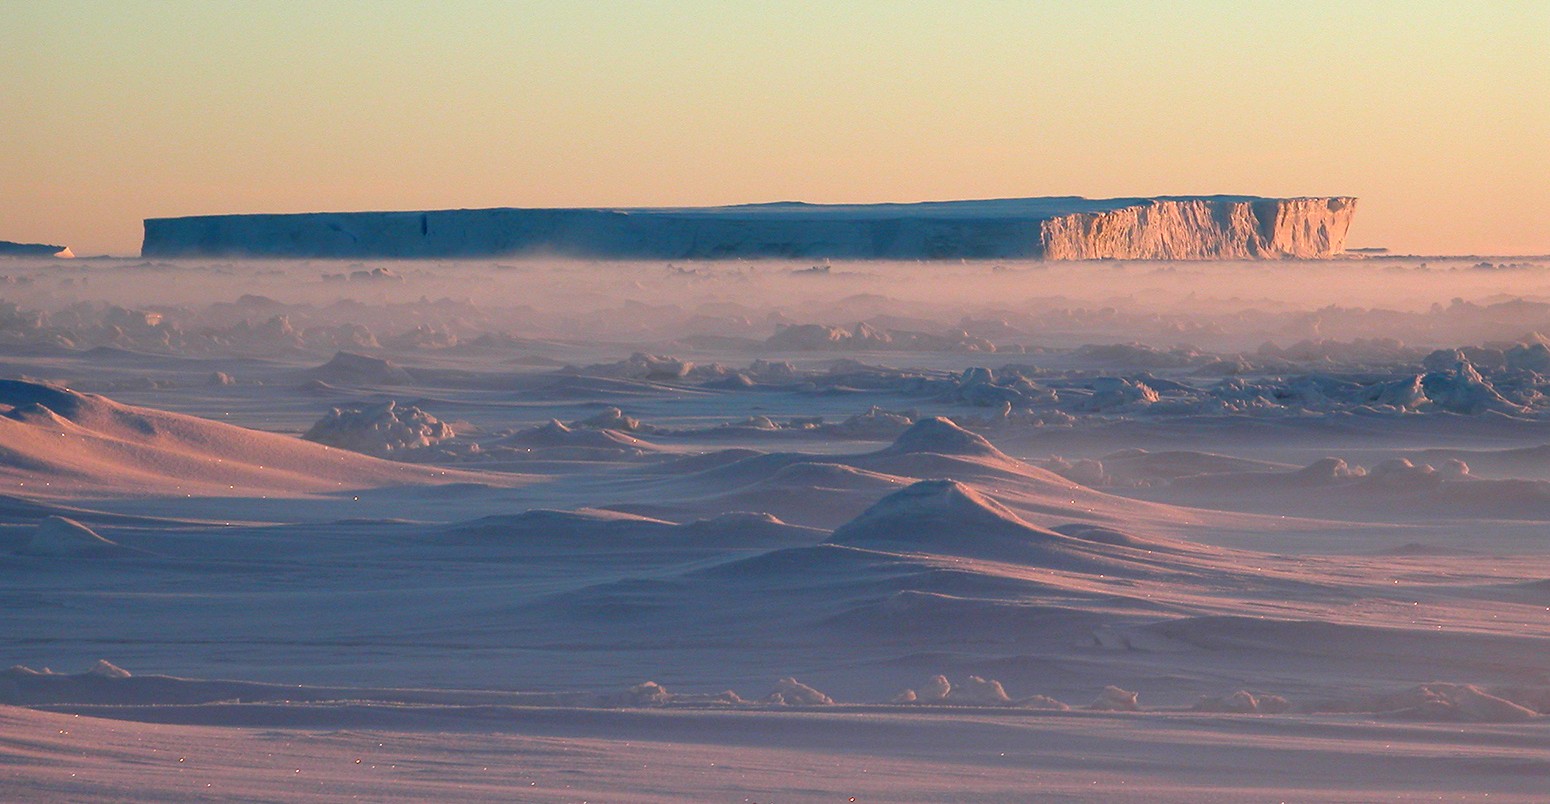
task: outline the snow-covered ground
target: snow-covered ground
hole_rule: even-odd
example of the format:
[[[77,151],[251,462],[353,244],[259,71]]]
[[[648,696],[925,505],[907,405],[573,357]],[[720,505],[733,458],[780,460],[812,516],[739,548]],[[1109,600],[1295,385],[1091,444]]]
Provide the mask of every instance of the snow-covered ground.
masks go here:
[[[0,789],[15,799],[369,798],[531,800],[1355,800],[1427,797],[1541,801],[1550,767],[1550,324],[1550,263],[1532,260],[1369,260],[1310,263],[429,263],[0,261],[0,639]]]

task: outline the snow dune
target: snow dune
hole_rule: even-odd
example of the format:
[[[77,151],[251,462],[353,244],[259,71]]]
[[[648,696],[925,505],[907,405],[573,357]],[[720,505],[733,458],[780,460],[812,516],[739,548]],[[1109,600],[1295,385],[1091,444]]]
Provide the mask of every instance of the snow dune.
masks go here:
[[[16,493],[53,498],[73,496],[245,496],[316,494],[379,486],[439,484],[470,478],[463,473],[393,463],[284,436],[178,414],[121,404],[101,396],[79,393],[60,386],[15,380],[0,380],[0,485]]]

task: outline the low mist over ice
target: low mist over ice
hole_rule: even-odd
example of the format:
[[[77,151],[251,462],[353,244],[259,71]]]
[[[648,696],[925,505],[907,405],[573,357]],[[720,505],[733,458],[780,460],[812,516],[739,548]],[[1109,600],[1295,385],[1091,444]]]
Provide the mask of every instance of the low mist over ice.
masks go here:
[[[587,262],[544,260],[466,262],[220,261],[6,261],[0,268],[12,320],[0,332],[13,339],[31,327],[64,331],[90,339],[92,328],[117,327],[124,335],[97,334],[92,345],[164,334],[216,352],[240,322],[251,328],[254,349],[291,346],[285,336],[267,341],[258,328],[288,322],[293,331],[335,326],[336,333],[311,332],[313,340],[375,339],[383,348],[435,348],[435,337],[519,336],[602,340],[648,337],[652,346],[720,336],[764,342],[791,325],[834,329],[831,348],[885,346],[883,336],[956,338],[972,351],[978,337],[1000,351],[1136,343],[1159,351],[1182,346],[1224,352],[1251,352],[1268,343],[1285,350],[1321,341],[1399,341],[1416,348],[1454,347],[1519,338],[1545,326],[1541,306],[1550,302],[1550,262],[1531,258],[1447,259],[1379,258],[1296,262],[907,262],[865,261]],[[775,343],[813,347],[813,336],[792,334]]]

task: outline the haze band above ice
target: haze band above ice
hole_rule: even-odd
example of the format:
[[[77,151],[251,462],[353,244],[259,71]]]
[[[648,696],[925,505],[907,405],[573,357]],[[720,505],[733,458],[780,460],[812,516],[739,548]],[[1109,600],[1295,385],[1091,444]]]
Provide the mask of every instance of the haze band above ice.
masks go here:
[[[143,257],[466,258],[534,253],[612,259],[835,258],[858,259],[1314,259],[1340,255],[1357,201],[1350,197],[1269,198],[1218,196],[1099,199],[1058,197],[888,204],[822,205],[791,202],[717,207],[606,209],[498,209],[193,216],[144,220]]]

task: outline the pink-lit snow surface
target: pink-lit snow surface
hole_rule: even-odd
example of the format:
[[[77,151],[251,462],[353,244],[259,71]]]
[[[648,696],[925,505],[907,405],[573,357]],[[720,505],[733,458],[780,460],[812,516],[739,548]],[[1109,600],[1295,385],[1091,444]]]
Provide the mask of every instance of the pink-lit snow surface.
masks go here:
[[[8,800],[732,800],[1544,800],[1550,766],[1550,338],[1550,266],[1523,258],[1253,264],[309,263],[0,262],[0,669],[0,788]]]

